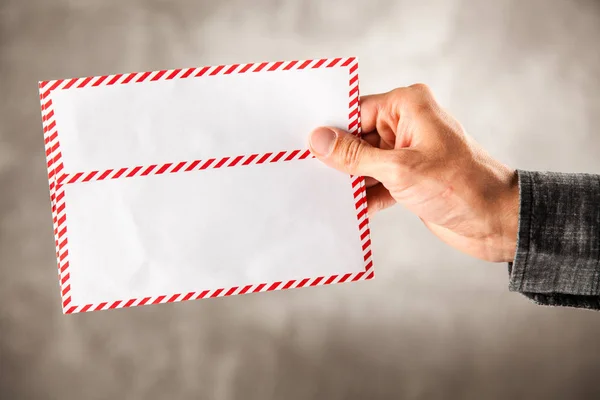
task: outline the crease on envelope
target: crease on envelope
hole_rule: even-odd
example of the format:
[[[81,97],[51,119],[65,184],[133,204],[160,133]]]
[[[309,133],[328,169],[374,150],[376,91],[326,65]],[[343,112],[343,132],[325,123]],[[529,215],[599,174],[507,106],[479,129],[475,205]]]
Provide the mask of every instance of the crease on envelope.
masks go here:
[[[131,226],[132,227],[131,232],[140,254],[140,260],[137,265],[131,273],[129,278],[127,281],[127,285],[134,288],[140,287],[144,287],[149,279],[152,277],[152,265],[151,261],[153,258],[151,246],[143,246],[147,241],[143,239],[143,232],[142,223],[136,220],[136,213],[131,211],[131,206],[120,195],[121,204],[124,208],[124,210],[130,210],[130,211],[126,213]]]
[[[128,232],[126,239],[128,242],[126,247],[128,252],[136,254],[134,265],[132,265],[133,271],[130,271],[127,278],[123,280],[126,285],[135,288],[144,286],[151,277],[151,263],[152,255],[149,247],[144,246],[143,231],[142,224],[135,219],[136,214],[131,208],[135,205],[125,199],[123,195],[118,196],[119,206],[114,209],[120,213],[120,218],[122,225],[120,229]],[[119,284],[114,281],[113,287],[123,285],[123,283]]]

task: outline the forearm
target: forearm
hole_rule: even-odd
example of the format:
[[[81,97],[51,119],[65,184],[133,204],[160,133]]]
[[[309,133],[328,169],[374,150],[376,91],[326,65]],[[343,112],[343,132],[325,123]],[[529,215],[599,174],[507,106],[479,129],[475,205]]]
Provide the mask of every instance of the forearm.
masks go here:
[[[584,174],[565,174],[519,171],[520,204],[517,252],[513,263],[509,264],[510,281],[509,289],[523,294],[540,304],[600,309],[600,176]]]

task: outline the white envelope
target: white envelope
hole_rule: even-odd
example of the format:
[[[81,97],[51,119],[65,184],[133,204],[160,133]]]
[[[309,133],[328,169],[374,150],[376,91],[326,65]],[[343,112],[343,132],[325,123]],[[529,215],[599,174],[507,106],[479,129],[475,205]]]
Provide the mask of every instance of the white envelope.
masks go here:
[[[363,177],[350,177],[321,165],[307,150],[307,136],[313,128],[328,124],[360,134],[357,60],[353,58],[227,65],[47,81],[39,83],[63,313],[71,313],[208,298],[371,279],[373,274],[364,181]]]

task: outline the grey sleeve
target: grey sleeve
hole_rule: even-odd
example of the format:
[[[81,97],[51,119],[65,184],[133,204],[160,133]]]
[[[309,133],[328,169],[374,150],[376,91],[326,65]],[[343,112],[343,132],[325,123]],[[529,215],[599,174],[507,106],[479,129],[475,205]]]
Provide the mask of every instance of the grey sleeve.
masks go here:
[[[556,306],[567,306],[600,310],[600,176],[585,174],[568,174],[541,172],[518,171],[519,176],[520,198],[519,227],[517,249],[514,262],[509,264],[509,290],[523,294],[538,304]]]

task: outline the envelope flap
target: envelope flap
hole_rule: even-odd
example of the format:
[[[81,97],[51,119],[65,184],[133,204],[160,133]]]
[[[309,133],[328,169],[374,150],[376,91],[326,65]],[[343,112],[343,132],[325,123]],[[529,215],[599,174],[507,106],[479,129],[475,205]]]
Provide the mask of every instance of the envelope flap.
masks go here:
[[[312,62],[302,69],[292,68],[286,70],[282,62],[277,68],[267,67],[255,72],[251,68],[243,72],[245,66],[222,66],[218,71],[199,68],[198,72],[187,75],[182,69],[176,74],[163,73],[159,80],[143,74],[123,85],[126,78],[121,78],[112,85],[107,77],[99,86],[90,81],[85,86],[52,91],[51,95],[62,153],[65,173],[72,173],[133,166],[237,156],[306,148],[306,135],[316,126],[329,125],[347,128],[349,119],[339,117],[346,114],[350,64],[339,59],[337,63],[329,67]]]

